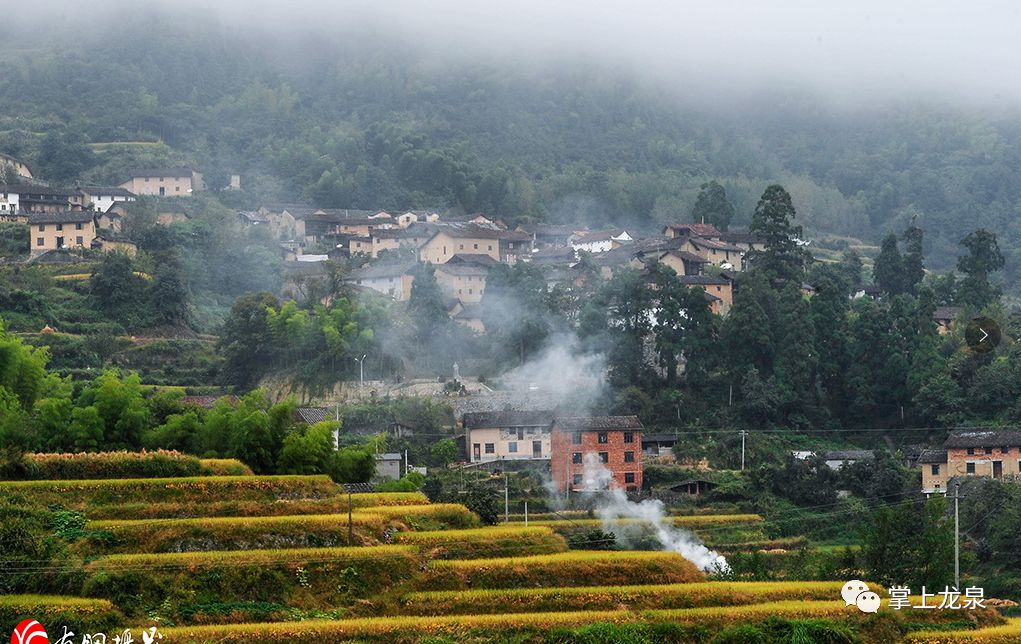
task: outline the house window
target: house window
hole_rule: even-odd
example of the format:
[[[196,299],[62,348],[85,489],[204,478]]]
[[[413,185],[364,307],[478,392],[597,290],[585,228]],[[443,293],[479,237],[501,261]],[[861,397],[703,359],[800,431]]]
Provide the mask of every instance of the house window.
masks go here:
[[[966,473],[969,474],[975,474],[976,469],[975,464],[974,462],[970,462],[966,463]]]
[[[492,245],[489,245],[488,248],[489,251],[492,251],[493,249]]]
[[[967,454],[970,455],[974,455],[975,453],[975,449],[970,447],[968,448],[967,449]]]
[[[572,437],[572,444],[576,445],[580,445],[582,442],[582,437],[580,432],[573,432]]]
[[[459,244],[459,248],[460,250],[464,250],[464,246],[463,244]]]
[[[83,245],[83,237],[81,236],[76,236],[76,244],[80,246]]]
[[[58,232],[63,230],[63,224],[59,223],[57,224],[56,225],[56,229]]]
[[[632,451],[626,451],[624,454],[624,462],[629,463],[634,462],[634,452]]]
[[[522,440],[524,437],[524,428],[518,428],[516,429],[516,433],[518,440]]]
[[[37,239],[37,246],[43,246],[44,244],[44,238],[40,237],[38,238]]]
[[[599,452],[598,454],[600,463],[608,463],[608,452]]]
[[[83,224],[80,222],[79,222],[75,224],[76,228],[76,230],[83,230]]]
[[[625,432],[624,435],[624,443],[633,443],[634,441],[634,436],[633,432]]]
[[[598,443],[601,444],[607,444],[608,442],[608,433],[606,432],[602,432],[598,433]]]
[[[582,454],[579,452],[574,452],[572,455],[572,463],[575,464],[580,464],[583,462],[582,459]]]
[[[580,474],[575,474],[573,477],[573,485],[576,486],[580,486],[582,483],[582,475]]]
[[[515,441],[510,441],[512,442],[508,442],[508,452],[511,453],[517,453],[517,442]]]
[[[484,449],[486,454],[491,454],[495,453],[495,444],[493,443],[485,443],[485,445]]]
[[[473,293],[473,289],[469,288],[468,291],[469,295],[472,295]]]
[[[474,249],[478,250],[478,245],[476,242],[474,245]]]
[[[635,483],[635,474],[632,472],[628,472],[624,474],[624,479],[626,484],[631,484]]]
[[[1008,446],[1004,446],[1000,448],[1001,452],[1001,454],[1008,454],[1009,452],[1009,448]]]
[[[931,475],[936,476],[940,475],[940,465],[938,464],[932,464],[931,467]]]
[[[40,232],[44,232],[45,230],[45,225],[41,224],[38,227],[38,231]]]

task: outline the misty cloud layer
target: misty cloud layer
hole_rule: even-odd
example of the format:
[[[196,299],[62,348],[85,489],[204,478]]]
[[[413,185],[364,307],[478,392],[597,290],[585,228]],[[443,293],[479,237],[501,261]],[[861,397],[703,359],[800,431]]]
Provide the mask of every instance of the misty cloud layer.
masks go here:
[[[946,1],[906,0],[894,3],[875,0],[837,3],[802,0],[690,2],[651,1],[626,3],[529,0],[477,3],[460,0],[386,0],[299,0],[284,3],[267,0],[144,0],[128,3],[118,0],[79,3],[68,0],[45,0],[14,8],[14,20],[45,20],[51,24],[77,24],[119,16],[151,16],[184,22],[217,23],[227,31],[258,30],[268,47],[306,43],[311,49],[331,40],[353,37],[376,37],[436,54],[492,62],[528,62],[539,65],[594,61],[674,86],[679,95],[750,95],[766,88],[772,92],[813,92],[862,107],[874,100],[930,98],[993,105],[1016,105],[1021,99],[1021,89],[1015,81],[1021,69],[1021,50],[1015,40],[1021,26],[1021,6],[1007,0],[989,0],[966,4]]]

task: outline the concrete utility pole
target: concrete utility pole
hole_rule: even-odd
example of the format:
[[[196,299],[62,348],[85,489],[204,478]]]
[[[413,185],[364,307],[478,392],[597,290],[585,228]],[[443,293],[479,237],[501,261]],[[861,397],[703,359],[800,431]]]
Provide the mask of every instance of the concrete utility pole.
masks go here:
[[[959,557],[960,551],[959,512],[959,505],[960,493],[959,495],[960,482],[954,483],[954,515],[955,527],[954,558],[954,571],[955,589],[960,590],[960,561]]]
[[[528,526],[528,500],[524,501],[524,525],[527,529]]]
[[[505,511],[505,523],[509,523],[509,475],[505,472]]]
[[[360,369],[360,389],[364,387],[364,361],[367,355],[363,355],[361,358],[354,358],[355,361],[359,363]]]
[[[747,434],[747,430],[740,430],[741,440],[741,471],[745,471],[745,438]]]

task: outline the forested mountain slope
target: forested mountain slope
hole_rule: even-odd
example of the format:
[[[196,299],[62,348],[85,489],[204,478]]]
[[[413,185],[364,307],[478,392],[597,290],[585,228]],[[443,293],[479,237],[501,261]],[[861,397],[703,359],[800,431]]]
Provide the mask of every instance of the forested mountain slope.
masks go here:
[[[701,182],[717,177],[737,204],[737,224],[746,223],[765,184],[780,182],[792,192],[802,222],[811,233],[827,232],[878,240],[886,231],[902,231],[914,216],[925,231],[930,268],[952,269],[961,237],[979,226],[996,232],[1007,259],[1007,280],[1021,263],[1021,127],[1016,114],[902,102],[850,109],[778,89],[773,95],[747,94],[723,106],[685,89],[686,79],[639,78],[603,67],[569,63],[555,69],[533,64],[507,66],[454,55],[430,54],[379,33],[343,34],[328,40],[150,18],[118,24],[115,37],[104,31],[17,32],[0,43],[0,149],[26,159],[50,181],[118,181],[127,167],[184,160],[202,168],[215,187],[233,170],[242,172],[249,202],[304,199],[323,206],[390,209],[422,207],[485,211],[511,220],[614,222],[649,230],[662,222],[687,218]]]

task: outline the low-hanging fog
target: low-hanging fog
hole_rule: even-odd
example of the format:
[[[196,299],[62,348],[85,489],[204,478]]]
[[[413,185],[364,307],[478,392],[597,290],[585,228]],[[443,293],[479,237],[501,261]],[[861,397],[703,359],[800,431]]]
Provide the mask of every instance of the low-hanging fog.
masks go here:
[[[101,31],[119,29],[137,20],[217,25],[229,32],[250,33],[271,49],[292,49],[313,55],[333,41],[358,37],[457,58],[516,64],[529,61],[540,66],[566,62],[599,62],[671,85],[682,95],[754,92],[763,88],[778,93],[807,91],[856,106],[883,99],[924,98],[985,105],[1015,105],[1021,98],[1021,88],[1013,81],[1021,70],[1021,51],[1015,41],[1021,22],[1021,6],[1008,0],[986,0],[968,4],[946,1],[906,0],[894,3],[875,0],[835,3],[802,0],[690,2],[642,1],[635,3],[586,2],[581,0],[524,0],[476,3],[465,0],[387,0],[298,0],[284,3],[268,0],[101,0],[85,3],[62,0],[45,0],[6,8],[5,21],[47,28],[93,24]]]

